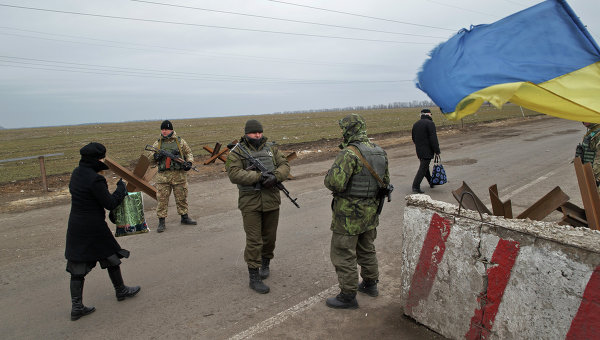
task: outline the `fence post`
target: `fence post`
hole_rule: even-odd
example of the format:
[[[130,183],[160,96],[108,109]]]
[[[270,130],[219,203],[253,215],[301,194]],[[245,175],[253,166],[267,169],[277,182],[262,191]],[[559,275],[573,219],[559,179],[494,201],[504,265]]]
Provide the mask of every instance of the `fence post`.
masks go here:
[[[39,160],[41,173],[42,183],[44,191],[49,191],[48,188],[46,174],[45,167],[44,156],[39,156],[38,158]]]

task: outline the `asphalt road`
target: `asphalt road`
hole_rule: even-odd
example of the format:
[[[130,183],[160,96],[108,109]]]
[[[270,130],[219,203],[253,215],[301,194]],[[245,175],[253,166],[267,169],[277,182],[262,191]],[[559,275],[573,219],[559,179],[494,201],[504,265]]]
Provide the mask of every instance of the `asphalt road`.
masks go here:
[[[337,294],[337,280],[329,258],[330,193],[323,186],[323,175],[334,159],[291,167],[292,173],[298,179],[284,183],[302,207],[298,209],[283,197],[276,252],[271,267],[271,277],[265,281],[271,288],[270,294],[260,295],[248,289],[248,274],[243,258],[244,236],[237,204],[237,188],[225,178],[192,184],[190,188],[190,215],[199,221],[199,226],[180,226],[174,205],[170,207],[166,233],[154,233],[157,220],[153,209],[145,211],[152,233],[118,239],[122,246],[132,252],[132,256],[124,261],[122,270],[126,285],[142,285],[142,291],[134,298],[118,302],[106,272],[97,267],[86,278],[83,303],[97,307],[96,312],[75,322],[70,321],[69,275],[65,272],[64,243],[69,206],[65,205],[19,213],[1,214],[0,239],[0,336],[4,339],[71,339],[84,337],[94,339],[241,339],[250,337],[257,339],[440,339],[438,335],[403,317],[400,293],[401,233],[405,195],[410,194],[411,181],[419,165],[411,143],[386,148],[390,159],[390,173],[395,189],[392,202],[385,205],[376,243],[380,265],[380,296],[375,299],[359,293],[360,309],[349,311],[333,310],[325,307],[324,298]],[[581,123],[545,117],[508,124],[494,124],[459,133],[440,132],[442,156],[450,183],[425,191],[434,199],[456,203],[450,192],[466,181],[489,208],[488,186],[497,183],[502,200],[511,198],[515,216],[558,185],[571,197],[571,202],[582,206],[571,158],[585,130]],[[558,219],[554,213],[548,219]]]

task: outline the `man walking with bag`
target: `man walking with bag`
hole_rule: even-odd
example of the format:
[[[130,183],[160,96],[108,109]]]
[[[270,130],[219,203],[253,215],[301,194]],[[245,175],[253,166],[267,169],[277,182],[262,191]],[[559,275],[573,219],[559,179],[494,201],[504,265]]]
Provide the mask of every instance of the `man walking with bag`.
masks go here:
[[[431,188],[435,187],[431,180],[431,175],[429,167],[434,155],[440,156],[440,151],[435,124],[432,120],[430,109],[423,109],[421,112],[420,120],[414,123],[412,130],[412,139],[414,144],[415,144],[417,156],[420,160],[420,164],[412,185],[412,193],[425,193],[421,190],[420,185],[424,177],[426,178]]]

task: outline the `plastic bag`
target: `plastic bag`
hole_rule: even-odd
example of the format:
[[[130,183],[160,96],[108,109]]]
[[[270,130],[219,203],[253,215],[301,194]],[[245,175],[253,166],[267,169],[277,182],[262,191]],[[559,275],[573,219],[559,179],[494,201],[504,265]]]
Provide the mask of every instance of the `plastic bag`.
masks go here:
[[[445,170],[442,164],[440,156],[436,155],[434,159],[434,163],[433,168],[431,175],[431,183],[434,185],[441,185],[447,183],[447,179]]]
[[[144,216],[143,201],[141,192],[129,192],[120,205],[110,212],[112,222],[116,224],[115,237],[132,235],[149,232],[149,230]]]

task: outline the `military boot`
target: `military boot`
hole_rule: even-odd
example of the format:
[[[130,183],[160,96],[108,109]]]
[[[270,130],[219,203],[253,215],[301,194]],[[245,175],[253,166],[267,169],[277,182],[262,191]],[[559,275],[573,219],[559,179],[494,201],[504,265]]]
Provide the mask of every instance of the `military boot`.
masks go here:
[[[261,294],[264,294],[269,293],[270,289],[268,286],[263,283],[259,273],[259,269],[257,268],[248,268],[249,274],[249,287],[255,291]]]
[[[71,318],[72,321],[78,320],[78,319],[95,311],[95,307],[87,307],[83,305],[82,298],[84,279],[82,278],[81,280],[75,279],[71,279],[70,284],[70,290],[72,303]]]
[[[270,266],[270,259],[264,258],[262,258],[262,261],[261,266],[259,270],[260,278],[264,280],[265,279],[269,277],[270,273],[269,264]]]
[[[380,280],[375,280],[363,279],[363,280],[358,286],[358,291],[359,291],[368,295],[372,297],[375,297],[379,295],[377,284]]]
[[[135,296],[142,288],[139,286],[130,287],[125,285],[124,284],[120,268],[119,266],[112,266],[107,268],[108,273],[115,290],[116,297],[118,301],[122,301],[126,298]]]
[[[356,299],[356,293],[347,293],[341,292],[335,297],[331,297],[326,300],[326,305],[331,308],[342,309],[354,309],[358,308],[358,303]]]
[[[188,214],[185,214],[181,215],[181,224],[192,225],[197,225],[197,222],[189,217]]]
[[[165,218],[159,218],[159,222],[157,230],[158,233],[162,233],[166,228],[165,222]]]

